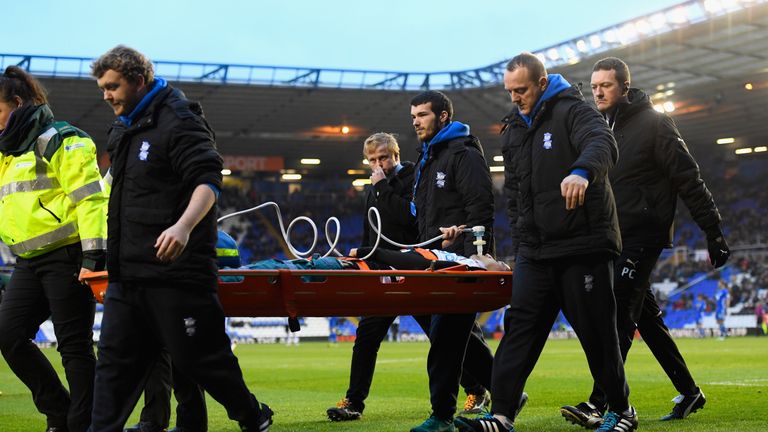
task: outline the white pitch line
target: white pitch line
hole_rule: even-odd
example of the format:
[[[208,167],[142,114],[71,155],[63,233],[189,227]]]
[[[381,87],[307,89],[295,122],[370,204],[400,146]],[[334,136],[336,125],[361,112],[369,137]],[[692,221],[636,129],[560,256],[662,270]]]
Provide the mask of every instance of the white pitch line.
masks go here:
[[[727,381],[707,382],[706,385],[727,385],[731,386],[752,387],[762,387],[768,385],[768,379],[748,379],[750,380],[731,381]]]
[[[409,363],[421,361],[426,361],[425,357],[415,357],[417,358],[413,358],[391,359],[379,359],[377,360],[377,364],[395,363]]]

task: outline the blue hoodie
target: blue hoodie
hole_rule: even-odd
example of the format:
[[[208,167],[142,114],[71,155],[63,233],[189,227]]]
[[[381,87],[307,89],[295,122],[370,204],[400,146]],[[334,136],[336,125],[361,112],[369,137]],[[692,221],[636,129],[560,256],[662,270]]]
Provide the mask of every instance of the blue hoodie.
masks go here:
[[[155,96],[158,93],[167,86],[167,81],[160,77],[156,77],[155,79],[153,88],[147,93],[132,111],[131,113],[126,116],[119,116],[118,119],[127,126],[130,126],[135,119],[149,104]]]
[[[154,84],[152,88],[142,99],[132,111],[126,116],[118,116],[118,120],[127,126],[131,126],[133,122],[147,107],[159,92],[167,87],[167,81],[160,77],[155,77]],[[218,199],[220,192],[219,188],[212,184],[207,184],[213,191],[217,199]]]
[[[544,102],[551,99],[563,91],[571,87],[571,85],[561,74],[548,74],[548,83],[544,92],[536,103],[532,111],[527,116],[521,113],[518,113],[529,128],[531,127],[533,120]],[[588,180],[590,179],[589,171],[579,168],[571,170],[571,174],[575,174]]]
[[[530,127],[543,102],[552,98],[561,92],[571,87],[571,84],[559,74],[549,74],[547,87],[528,116],[519,113],[520,117],[524,120],[527,126]]]
[[[422,153],[421,160],[416,169],[414,182],[414,186],[412,198],[410,205],[411,215],[416,216],[416,211],[415,198],[417,189],[422,171],[427,161],[431,155],[431,148],[435,145],[457,138],[470,136],[470,126],[457,121],[452,121],[444,127],[428,142],[422,142]]]

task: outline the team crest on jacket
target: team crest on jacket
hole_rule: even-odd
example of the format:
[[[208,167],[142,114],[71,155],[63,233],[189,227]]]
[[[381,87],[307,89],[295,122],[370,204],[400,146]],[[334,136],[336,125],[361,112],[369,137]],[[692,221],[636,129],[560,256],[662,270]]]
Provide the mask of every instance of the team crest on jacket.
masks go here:
[[[546,132],[545,134],[544,132],[543,144],[543,148],[548,150],[552,148],[552,134],[548,132]]]
[[[445,186],[446,174],[442,172],[437,172],[436,175],[436,186],[439,188],[444,188]]]
[[[139,159],[142,161],[146,161],[148,156],[148,152],[150,147],[150,145],[148,141],[142,141],[141,148],[140,146]]]

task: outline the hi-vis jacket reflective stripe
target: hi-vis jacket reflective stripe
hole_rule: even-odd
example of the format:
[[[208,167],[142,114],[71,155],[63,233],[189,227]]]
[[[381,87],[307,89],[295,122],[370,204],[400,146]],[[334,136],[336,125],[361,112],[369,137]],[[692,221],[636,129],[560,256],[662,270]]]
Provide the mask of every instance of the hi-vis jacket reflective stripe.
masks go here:
[[[58,122],[41,134],[30,150],[19,156],[0,156],[0,238],[14,254],[24,258],[30,258],[79,241],[84,251],[106,249],[106,215],[108,198],[96,161],[96,149],[92,140],[83,132],[63,122]]]

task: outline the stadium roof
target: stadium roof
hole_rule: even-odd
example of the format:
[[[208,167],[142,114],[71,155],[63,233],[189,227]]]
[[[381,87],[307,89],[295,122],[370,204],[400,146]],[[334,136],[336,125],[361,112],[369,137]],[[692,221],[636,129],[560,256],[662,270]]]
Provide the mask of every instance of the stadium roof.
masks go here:
[[[202,102],[211,125],[216,129],[220,152],[231,155],[284,156],[285,166],[306,173],[343,173],[350,169],[362,169],[362,141],[373,132],[384,131],[398,133],[404,160],[415,158],[416,139],[410,124],[409,99],[425,85],[443,90],[453,99],[457,120],[470,124],[473,132],[483,141],[489,163],[500,153],[498,140],[499,120],[512,107],[500,84],[505,61],[471,71],[432,73],[349,71],[157,62],[158,73],[174,81],[191,98]],[[600,58],[615,55],[630,64],[633,86],[646,90],[660,109],[674,107],[672,114],[694,153],[721,151],[724,158],[738,148],[750,148],[753,153],[743,157],[757,157],[768,143],[768,129],[764,125],[768,108],[768,0],[709,0],[689,2],[534,52],[545,60],[551,73],[560,73],[573,83],[584,82],[584,97],[591,98],[588,82],[593,62]],[[101,145],[113,116],[87,72],[91,59],[1,55],[2,66],[19,63],[42,78],[50,92],[51,103],[58,118],[67,120],[90,132]],[[298,161],[303,158],[320,158],[320,165],[304,166]],[[733,138],[733,143],[718,147],[714,142],[721,138]],[[340,133],[343,126],[350,128],[347,134]]]

